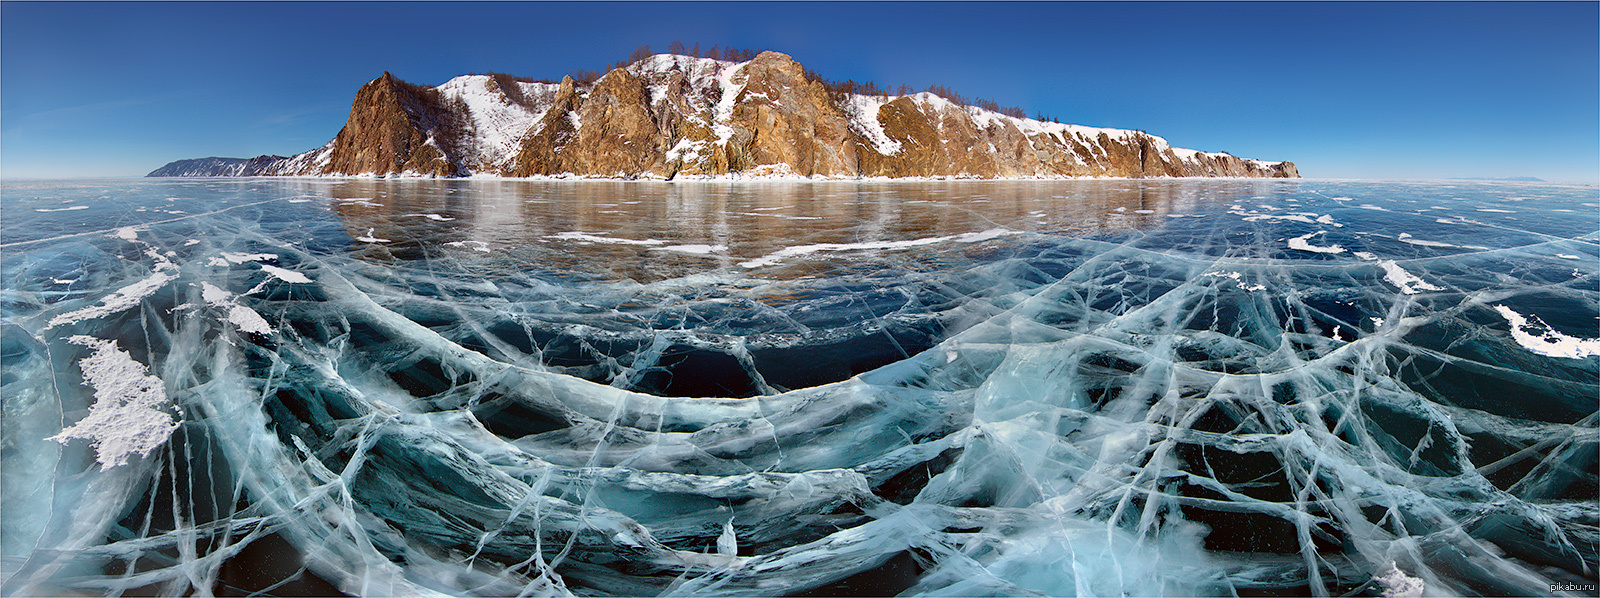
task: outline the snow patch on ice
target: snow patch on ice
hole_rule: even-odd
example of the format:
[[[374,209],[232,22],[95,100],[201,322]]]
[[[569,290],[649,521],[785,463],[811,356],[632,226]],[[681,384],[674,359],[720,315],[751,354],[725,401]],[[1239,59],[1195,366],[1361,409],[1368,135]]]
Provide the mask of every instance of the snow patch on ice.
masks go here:
[[[1317,246],[1309,244],[1309,239],[1315,236],[1324,234],[1324,231],[1317,232],[1308,234],[1293,238],[1288,240],[1288,247],[1292,249],[1316,253],[1335,254],[1343,253],[1346,249],[1338,245],[1324,246]]]
[[[1227,278],[1233,280],[1238,288],[1251,292],[1265,290],[1266,286],[1259,284],[1247,284],[1241,280],[1242,273],[1229,271],[1227,272],[1212,272],[1204,274],[1209,277]]]
[[[1423,240],[1413,238],[1409,233],[1400,233],[1397,239],[1402,242],[1418,246],[1434,248],[1455,248],[1487,250],[1487,247],[1466,245],[1456,245],[1443,242]]]
[[[1406,295],[1418,294],[1421,290],[1436,291],[1444,290],[1443,288],[1426,282],[1404,269],[1393,260],[1384,260],[1377,263],[1385,272],[1384,280],[1400,289]]]
[[[94,448],[102,470],[126,464],[132,454],[146,455],[166,442],[179,423],[166,410],[174,407],[166,394],[161,379],[149,374],[146,366],[136,361],[114,342],[84,335],[74,335],[65,340],[71,343],[92,348],[93,354],[79,361],[85,383],[95,389],[95,400],[88,415],[49,439],[65,444],[70,439],[88,439]]]
[[[232,293],[206,282],[202,282],[202,297],[207,304],[228,310],[227,320],[240,330],[246,332],[265,335],[271,333],[273,329],[260,314],[248,307],[237,303],[233,298]]]
[[[638,240],[606,237],[577,231],[569,231],[546,236],[546,238],[606,244],[620,244],[649,246],[662,245],[664,241],[653,239]]]
[[[89,206],[83,205],[75,205],[67,207],[50,209],[48,208],[35,208],[35,212],[53,212],[70,211],[88,209]]]
[[[271,260],[275,260],[279,257],[275,254],[265,253],[245,253],[223,252],[220,257],[227,263],[238,264],[249,262],[255,262]]]
[[[1374,578],[1382,588],[1381,595],[1385,598],[1422,598],[1426,591],[1426,585],[1422,579],[1409,576],[1391,563],[1387,569]]]
[[[488,244],[482,241],[455,241],[446,243],[443,245],[459,248],[469,248],[475,251],[487,253],[490,252]]]
[[[897,241],[884,241],[853,243],[827,243],[788,247],[753,260],[741,262],[740,266],[750,269],[777,264],[785,259],[820,252],[883,250],[896,250],[948,242],[971,243],[979,242],[1018,233],[1008,229],[997,228],[984,231],[956,235]]]
[[[411,214],[406,214],[406,216],[415,217],[421,217],[440,222],[451,221],[455,220],[456,218],[444,216],[439,214],[429,213],[424,214],[422,213],[415,213]]]
[[[698,255],[708,255],[725,252],[727,249],[727,245],[715,244],[684,244],[682,245],[673,245],[662,247],[653,247],[652,250],[669,251],[679,253]]]
[[[1555,330],[1536,316],[1525,316],[1503,305],[1496,305],[1495,309],[1511,326],[1511,332],[1514,339],[1521,346],[1537,354],[1552,357],[1579,359],[1594,355],[1600,355],[1600,339],[1581,339],[1563,334]]]
[[[361,241],[367,243],[387,243],[391,241],[388,239],[378,238],[374,236],[375,228],[369,228],[365,235],[355,237],[355,240]]]
[[[164,271],[159,271],[146,278],[117,290],[102,300],[99,304],[55,316],[47,323],[46,330],[59,325],[75,323],[82,320],[101,317],[126,310],[140,304],[144,298],[148,297],[176,278],[176,274]]]
[[[313,282],[309,277],[299,272],[279,267],[266,264],[262,264],[261,269],[272,277],[290,283],[309,283]]]

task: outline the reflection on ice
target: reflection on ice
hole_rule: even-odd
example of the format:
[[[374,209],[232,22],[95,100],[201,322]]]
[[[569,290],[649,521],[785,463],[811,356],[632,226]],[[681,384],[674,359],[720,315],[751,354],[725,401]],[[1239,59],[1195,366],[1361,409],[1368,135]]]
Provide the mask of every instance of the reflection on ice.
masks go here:
[[[1306,595],[1559,594],[1594,582],[1600,548],[1595,395],[1600,391],[1600,230],[1549,210],[1595,201],[1594,188],[1489,184],[1458,186],[1260,181],[704,184],[477,181],[163,180],[90,185],[6,183],[1,340],[4,451],[0,587],[7,595],[224,593],[406,595],[1236,595],[1273,592]],[[1465,209],[1517,203],[1517,221],[1440,223],[1432,214],[1458,197]],[[38,211],[112,193],[88,210]]]

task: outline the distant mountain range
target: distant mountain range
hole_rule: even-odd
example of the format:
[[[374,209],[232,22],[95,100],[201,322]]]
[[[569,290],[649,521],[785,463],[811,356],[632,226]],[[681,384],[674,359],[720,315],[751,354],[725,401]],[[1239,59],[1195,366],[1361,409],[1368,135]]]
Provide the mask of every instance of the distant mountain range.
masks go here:
[[[744,63],[661,53],[612,70],[591,82],[538,82],[501,75],[465,75],[433,88],[407,83],[386,72],[358,90],[347,123],[330,143],[299,155],[179,160],[151,172],[148,176],[271,176],[296,175],[459,176],[482,175],[660,179],[740,177],[969,177],[973,178],[1160,177],[1299,177],[1295,165],[1171,147],[1164,139],[1139,131],[1087,127],[1021,118],[954,102],[933,93],[867,95],[834,91],[785,54],[766,51]]]

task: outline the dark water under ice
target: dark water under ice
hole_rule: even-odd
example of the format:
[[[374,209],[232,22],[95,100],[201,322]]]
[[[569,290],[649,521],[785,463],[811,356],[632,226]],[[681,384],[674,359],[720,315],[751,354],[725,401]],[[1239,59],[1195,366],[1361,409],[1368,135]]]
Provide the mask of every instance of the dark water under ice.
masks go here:
[[[220,179],[5,182],[0,206],[1,592],[7,595],[945,595],[1596,595],[1600,494],[1600,194],[1594,186],[1466,182],[1164,181],[856,183],[665,183]]]

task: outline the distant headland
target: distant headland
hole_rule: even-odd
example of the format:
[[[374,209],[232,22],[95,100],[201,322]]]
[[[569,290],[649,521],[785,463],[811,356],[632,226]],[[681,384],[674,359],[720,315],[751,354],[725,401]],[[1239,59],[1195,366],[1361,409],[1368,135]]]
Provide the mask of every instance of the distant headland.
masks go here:
[[[1296,165],[1172,147],[1164,139],[1144,132],[1064,124],[985,101],[969,101],[941,86],[915,94],[903,86],[894,94],[867,83],[825,81],[783,53],[747,52],[713,57],[644,53],[603,73],[586,72],[554,82],[494,74],[459,76],[435,88],[408,83],[386,72],[358,90],[347,122],[330,143],[299,155],[176,160],[147,176],[474,176],[650,179],[787,178],[852,179],[870,177],[906,178],[1255,177],[1299,178]]]

